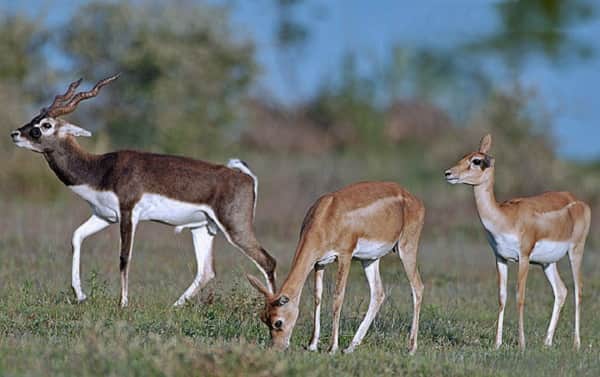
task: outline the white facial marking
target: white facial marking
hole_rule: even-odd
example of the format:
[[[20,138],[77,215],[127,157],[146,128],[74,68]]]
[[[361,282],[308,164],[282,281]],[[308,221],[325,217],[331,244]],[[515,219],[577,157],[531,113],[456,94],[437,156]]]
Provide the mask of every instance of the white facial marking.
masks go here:
[[[356,245],[355,249],[352,254],[353,258],[360,259],[364,259],[369,260],[378,259],[390,252],[393,248],[395,242],[381,241],[375,240],[371,240],[359,238]]]

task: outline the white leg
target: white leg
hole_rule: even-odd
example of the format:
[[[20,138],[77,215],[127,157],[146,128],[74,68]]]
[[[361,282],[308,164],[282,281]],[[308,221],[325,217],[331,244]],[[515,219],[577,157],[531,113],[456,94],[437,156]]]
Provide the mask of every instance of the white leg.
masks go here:
[[[353,352],[355,347],[361,343],[379,310],[384,300],[385,296],[379,270],[379,260],[368,263],[363,263],[365,273],[370,289],[370,301],[369,306],[364,318],[359,327],[351,343],[344,351],[344,353],[348,353]]]
[[[94,215],[92,215],[89,219],[77,228],[74,232],[72,238],[72,249],[73,253],[72,266],[72,287],[76,296],[78,301],[81,302],[85,300],[86,296],[81,288],[80,271],[80,254],[82,242],[89,236],[96,233],[110,225],[110,223]]]
[[[496,262],[498,278],[498,292],[499,308],[497,324],[497,330],[495,344],[495,348],[497,349],[501,346],[502,342],[503,325],[504,313],[507,296],[507,284],[508,268],[507,263],[501,260],[497,260]]]
[[[323,288],[323,283],[324,267],[315,266],[314,275],[315,273],[314,288],[314,305],[315,303],[314,312],[314,325],[312,338],[308,347],[308,350],[313,351],[317,351],[320,334],[320,319],[321,303]]]
[[[559,275],[557,268],[556,263],[552,263],[543,270],[552,287],[555,299],[551,318],[544,344],[547,346],[551,346],[553,341],[554,334],[561,311],[567,295],[567,290]]]
[[[213,265],[213,256],[212,251],[214,237],[208,232],[208,227],[205,226],[200,228],[196,228],[191,230],[197,264],[197,273],[195,279],[189,287],[175,303],[174,306],[181,306],[185,304],[185,302],[195,296],[203,286],[215,276]]]

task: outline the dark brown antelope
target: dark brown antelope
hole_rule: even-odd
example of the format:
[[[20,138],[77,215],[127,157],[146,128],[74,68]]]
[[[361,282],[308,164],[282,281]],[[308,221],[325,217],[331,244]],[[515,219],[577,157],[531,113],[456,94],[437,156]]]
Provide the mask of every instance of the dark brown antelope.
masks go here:
[[[57,117],[73,112],[80,101],[95,97],[102,87],[119,77],[115,75],[98,82],[91,90],[74,94],[82,79],[71,83],[64,94],[56,96],[52,104],[44,109],[27,124],[10,133],[16,145],[42,154],[58,178],[74,192],[90,204],[93,215],[75,230],[72,239],[73,256],[72,267],[72,286],[79,302],[86,299],[80,284],[80,246],[85,238],[115,223],[120,223],[121,248],[120,255],[121,287],[121,307],[128,304],[128,275],[136,227],[140,221],[153,221],[175,226],[177,231],[187,228],[191,229],[197,265],[197,273],[193,282],[176,302],[176,306],[181,305],[198,293],[201,287],[214,277],[212,250],[214,236],[220,230],[229,242],[250,258],[265,276],[269,290],[275,293],[275,261],[261,246],[254,235],[253,222],[257,191],[257,180],[246,164],[234,158],[225,166],[183,157],[156,154],[125,150],[96,155],[84,151],[75,140],[75,136],[91,136],[90,132]]]

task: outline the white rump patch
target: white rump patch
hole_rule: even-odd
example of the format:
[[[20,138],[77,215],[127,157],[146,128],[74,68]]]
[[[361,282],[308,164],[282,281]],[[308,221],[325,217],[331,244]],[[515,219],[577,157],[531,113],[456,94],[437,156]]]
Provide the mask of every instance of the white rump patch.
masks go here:
[[[258,179],[256,175],[249,169],[248,165],[241,160],[236,158],[228,160],[227,167],[239,170],[245,174],[249,175],[253,179],[254,187],[253,186],[254,192],[254,204],[253,209],[255,214],[256,203],[258,196],[257,197],[258,185]]]

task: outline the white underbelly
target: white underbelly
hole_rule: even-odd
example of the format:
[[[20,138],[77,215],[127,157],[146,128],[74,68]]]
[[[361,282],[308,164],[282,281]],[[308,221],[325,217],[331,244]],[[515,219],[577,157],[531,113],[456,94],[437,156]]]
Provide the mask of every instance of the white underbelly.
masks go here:
[[[157,194],[143,194],[141,199],[135,206],[133,212],[139,221],[156,221],[176,226],[179,226],[194,223],[201,223],[207,221],[210,215],[206,214],[213,214],[212,209],[206,205],[183,202],[165,197]]]
[[[394,248],[394,243],[386,242],[385,241],[369,240],[360,238],[357,243],[353,252],[352,257],[356,259],[369,260],[373,260],[378,259],[390,252]]]
[[[172,199],[156,194],[147,194],[143,194],[139,202],[136,204],[133,210],[133,215],[137,221],[155,221],[164,223],[175,226],[183,226],[180,230],[186,227],[196,227],[206,225],[209,218],[216,221],[213,210],[207,205],[188,203]],[[113,223],[120,221],[120,209],[118,197],[111,191],[102,191],[94,190],[87,185],[69,186],[69,188],[74,192],[88,202],[96,216]]]
[[[540,240],[535,243],[533,250],[529,256],[530,262],[543,264],[547,264],[556,262],[566,255],[571,245],[571,242],[562,241]],[[521,252],[519,239],[515,235],[509,234],[497,234],[493,235],[489,234],[489,241],[495,254],[509,261],[518,261]]]
[[[559,260],[566,255],[571,246],[571,242],[559,241],[541,240],[535,243],[534,249],[530,257],[530,261],[546,264],[555,262]]]

